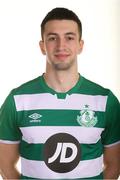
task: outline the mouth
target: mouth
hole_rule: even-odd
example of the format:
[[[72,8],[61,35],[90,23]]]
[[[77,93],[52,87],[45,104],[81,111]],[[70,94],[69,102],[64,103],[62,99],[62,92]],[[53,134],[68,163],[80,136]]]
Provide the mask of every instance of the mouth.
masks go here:
[[[55,57],[58,59],[63,60],[70,56],[69,54],[55,54]]]

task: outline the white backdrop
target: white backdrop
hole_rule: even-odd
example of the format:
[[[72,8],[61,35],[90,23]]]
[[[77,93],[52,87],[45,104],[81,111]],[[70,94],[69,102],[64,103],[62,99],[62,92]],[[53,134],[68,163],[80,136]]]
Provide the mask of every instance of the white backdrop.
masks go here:
[[[80,18],[82,22],[83,26],[83,38],[85,43],[83,53],[79,57],[79,72],[84,76],[89,79],[98,83],[105,87],[110,88],[116,96],[120,99],[120,55],[120,34],[119,36],[120,28],[120,0],[76,0],[72,1],[68,0],[62,0],[58,1],[54,0],[49,1],[47,0],[42,1],[40,0],[0,0],[0,105],[2,104],[5,98],[12,89],[27,81],[28,81],[40,75],[44,72],[45,68],[45,57],[41,53],[39,48],[40,32],[40,24],[42,20],[48,11],[55,7],[65,7],[75,11]]]

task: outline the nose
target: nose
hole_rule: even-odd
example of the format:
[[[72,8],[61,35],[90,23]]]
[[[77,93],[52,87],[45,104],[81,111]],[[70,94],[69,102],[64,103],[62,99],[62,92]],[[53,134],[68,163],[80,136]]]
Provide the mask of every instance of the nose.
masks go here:
[[[63,50],[66,46],[66,43],[64,38],[59,38],[57,43],[57,47],[59,50]]]

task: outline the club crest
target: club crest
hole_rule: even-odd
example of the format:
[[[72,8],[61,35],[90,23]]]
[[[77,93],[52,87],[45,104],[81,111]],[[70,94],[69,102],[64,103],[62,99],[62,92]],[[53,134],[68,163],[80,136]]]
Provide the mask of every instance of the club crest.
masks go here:
[[[80,117],[78,114],[77,118],[77,122],[82,126],[87,127],[91,127],[95,126],[98,121],[97,117],[95,116],[95,112],[89,109],[89,105],[85,105],[85,106],[80,112]]]

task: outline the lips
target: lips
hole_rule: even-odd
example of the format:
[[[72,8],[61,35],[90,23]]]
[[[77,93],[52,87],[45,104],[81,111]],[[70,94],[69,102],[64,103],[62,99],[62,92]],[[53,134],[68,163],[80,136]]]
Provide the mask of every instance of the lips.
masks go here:
[[[64,59],[68,57],[70,55],[68,54],[55,54],[55,58],[56,57],[59,59]]]

